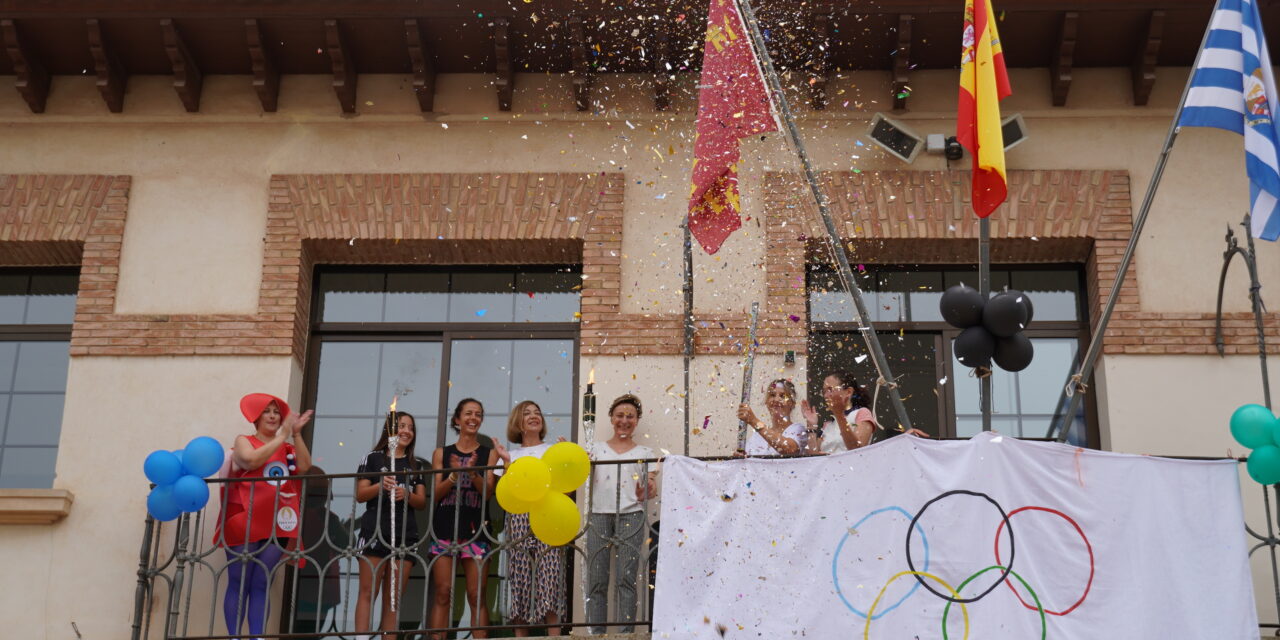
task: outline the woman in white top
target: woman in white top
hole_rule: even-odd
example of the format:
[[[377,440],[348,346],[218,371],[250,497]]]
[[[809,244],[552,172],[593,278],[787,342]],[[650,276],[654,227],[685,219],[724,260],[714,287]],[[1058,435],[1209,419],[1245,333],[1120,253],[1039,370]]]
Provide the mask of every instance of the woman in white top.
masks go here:
[[[510,591],[510,618],[517,624],[548,624],[547,635],[559,637],[561,629],[556,625],[566,614],[564,548],[550,547],[530,534],[529,514],[508,514],[506,518],[506,539],[516,541],[516,545],[508,553],[508,584]],[[517,404],[510,413],[507,429],[507,440],[522,445],[509,451],[499,444],[495,444],[496,455],[507,465],[522,457],[541,457],[552,444],[543,442],[547,432],[545,420],[540,408],[535,402],[527,400]],[[516,637],[526,637],[530,633],[528,628],[515,630]],[[502,475],[500,468],[494,474]]]
[[[796,405],[796,391],[793,383],[786,379],[777,379],[768,384],[766,398],[766,404],[771,420],[769,425],[760,420],[748,404],[741,404],[738,411],[738,418],[745,422],[754,430],[746,442],[743,453],[748,456],[782,455],[787,456],[796,455],[802,451],[806,438],[806,427],[801,423],[793,422],[791,417]]]
[[[614,432],[608,441],[591,443],[590,454],[592,461],[591,509],[587,540],[588,582],[587,622],[598,625],[608,616],[609,567],[612,559],[617,558],[616,572],[613,577],[615,597],[615,619],[630,623],[635,620],[637,572],[646,530],[645,500],[656,495],[655,482],[656,472],[650,463],[600,464],[611,461],[656,458],[654,450],[633,441],[642,412],[640,400],[634,395],[626,394],[612,401],[608,413]],[[635,627],[629,624],[613,632],[632,633]],[[605,633],[603,626],[592,626],[591,634]]]
[[[824,426],[818,427],[819,413],[806,400],[802,402],[802,413],[805,418],[808,437],[804,447],[806,454],[831,454],[863,447],[871,443],[878,430],[882,429],[871,410],[867,407],[865,390],[849,371],[837,371],[824,378],[822,392],[826,407],[833,416]],[[927,433],[914,428],[906,431],[908,435],[929,438]]]

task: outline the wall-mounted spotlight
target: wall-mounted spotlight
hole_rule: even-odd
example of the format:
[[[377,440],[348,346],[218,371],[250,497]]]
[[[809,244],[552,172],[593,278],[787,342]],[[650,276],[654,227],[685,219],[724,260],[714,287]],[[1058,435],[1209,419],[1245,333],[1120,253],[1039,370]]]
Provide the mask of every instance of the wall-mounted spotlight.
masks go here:
[[[868,127],[867,134],[875,144],[883,149],[888,153],[907,163],[912,163],[924,146],[925,139],[901,123],[884,116],[880,113],[875,113]]]
[[[1021,113],[1010,116],[1002,120],[1002,134],[1006,151],[1021,143],[1026,140],[1028,136],[1026,126]]]

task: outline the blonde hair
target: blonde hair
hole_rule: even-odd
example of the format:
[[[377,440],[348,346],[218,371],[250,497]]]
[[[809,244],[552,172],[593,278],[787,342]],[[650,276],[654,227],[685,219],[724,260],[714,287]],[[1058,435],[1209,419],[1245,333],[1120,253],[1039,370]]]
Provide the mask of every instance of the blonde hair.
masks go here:
[[[619,405],[626,404],[632,405],[636,410],[637,418],[641,417],[643,413],[640,399],[635,394],[625,394],[613,400],[609,408],[608,415],[612,415],[614,411]]]
[[[517,404],[512,410],[509,416],[507,428],[507,437],[509,441],[519,443],[523,441],[522,433],[523,431],[523,414],[526,408],[531,405],[538,408],[540,414],[542,408],[535,402],[528,399]],[[545,438],[547,430],[545,415],[539,437],[541,439]]]

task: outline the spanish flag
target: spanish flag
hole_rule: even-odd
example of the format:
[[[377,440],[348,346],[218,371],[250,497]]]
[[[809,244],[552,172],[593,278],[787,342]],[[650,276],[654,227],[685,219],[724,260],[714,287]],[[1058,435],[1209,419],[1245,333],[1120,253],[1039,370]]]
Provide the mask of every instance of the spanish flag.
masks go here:
[[[688,223],[691,233],[708,254],[715,254],[729,235],[741,226],[738,182],[739,142],[741,138],[778,130],[778,125],[756,53],[734,0],[710,0],[699,89],[690,201],[688,208]]]
[[[973,157],[972,203],[976,214],[982,218],[989,216],[1007,197],[1007,182],[999,101],[1011,94],[1005,63],[990,0],[966,0],[965,6],[957,129],[957,140]]]

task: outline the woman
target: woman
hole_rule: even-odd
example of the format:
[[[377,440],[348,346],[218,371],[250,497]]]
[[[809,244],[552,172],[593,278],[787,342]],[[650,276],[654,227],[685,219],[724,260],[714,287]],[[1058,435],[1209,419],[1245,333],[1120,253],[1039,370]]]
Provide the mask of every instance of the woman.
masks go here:
[[[758,418],[748,404],[744,403],[740,405],[738,412],[739,419],[747,423],[754,431],[748,439],[743,452],[746,456],[780,455],[791,456],[800,453],[806,440],[806,427],[801,423],[793,422],[791,416],[796,405],[794,384],[788,379],[778,379],[771,382],[767,390],[766,405],[770,415],[770,424],[766,424]]]
[[[395,417],[398,441],[393,455],[389,450],[388,434],[384,431],[372,451],[366,455],[358,469],[358,473],[391,472],[391,455],[395,457],[395,475],[383,475],[380,479],[357,478],[355,500],[363,504],[376,498],[376,502],[367,507],[361,519],[359,545],[366,559],[359,563],[359,596],[356,604],[355,621],[357,630],[370,631],[370,611],[375,592],[380,590],[382,599],[380,631],[396,631],[396,614],[391,608],[393,588],[397,600],[403,591],[405,580],[412,567],[412,557],[399,560],[383,560],[393,556],[391,541],[394,530],[395,548],[411,548],[419,542],[417,519],[408,509],[422,510],[426,505],[426,485],[422,475],[404,473],[417,470],[414,448],[416,441],[416,420],[410,413],[397,412]],[[396,584],[392,585],[391,562],[398,562]],[[392,515],[393,504],[395,509],[395,522],[393,528]]]
[[[613,428],[613,435],[608,441],[591,443],[590,456],[593,462],[593,473],[587,547],[587,558],[589,563],[587,617],[588,623],[597,624],[604,621],[608,614],[609,568],[612,557],[617,556],[617,571],[613,581],[616,600],[615,618],[629,623],[635,620],[637,571],[646,525],[643,501],[656,495],[655,484],[656,470],[645,473],[647,466],[640,463],[602,464],[610,461],[644,459],[657,457],[653,450],[634,441],[634,435],[642,413],[640,399],[628,393],[611,402],[608,414]],[[635,626],[628,624],[621,629],[621,633],[632,633]],[[592,634],[604,633],[604,626],[592,626]]]
[[[294,545],[299,534],[301,489],[299,481],[287,479],[307,472],[311,466],[310,453],[300,434],[312,416],[312,411],[294,415],[283,400],[268,394],[254,393],[242,397],[240,406],[243,416],[256,427],[254,434],[237,436],[232,449],[228,478],[258,478],[225,484],[222,497],[223,509],[216,524],[215,541],[224,548],[228,559],[228,581],[224,599],[224,618],[229,635],[238,635],[247,616],[250,636],[261,636],[268,616],[268,589],[273,570],[283,556],[286,548]]]
[[[451,426],[458,434],[458,440],[452,445],[434,450],[431,466],[440,473],[434,474],[434,490],[433,533],[436,539],[428,550],[435,556],[431,570],[434,593],[430,615],[430,625],[434,628],[450,627],[449,608],[455,570],[454,560],[461,555],[466,584],[467,599],[472,613],[470,626],[487,626],[489,622],[487,607],[480,596],[484,591],[484,572],[481,564],[488,549],[488,540],[481,539],[486,499],[492,494],[495,483],[493,473],[470,468],[496,465],[497,455],[492,449],[481,445],[477,437],[484,415],[483,406],[477,399],[467,398],[459,402],[452,415]],[[474,631],[474,638],[488,638],[486,631]]]
[[[547,636],[560,636],[560,629],[556,624],[566,615],[564,551],[563,547],[552,548],[530,534],[529,514],[509,514],[506,523],[507,537],[518,545],[508,555],[508,577],[510,589],[510,618],[517,624],[548,624]],[[507,439],[522,446],[508,451],[500,445],[495,445],[497,456],[507,465],[522,457],[541,457],[552,444],[543,442],[547,432],[545,420],[540,408],[535,402],[526,400],[516,405],[511,412],[507,429]],[[530,629],[515,629],[516,637],[527,637]],[[502,475],[499,469],[494,475]]]
[[[806,400],[802,404],[802,413],[805,417],[807,434],[806,453],[827,454],[856,449],[870,444],[879,426],[872,412],[866,407],[865,392],[852,374],[846,371],[837,371],[824,378],[822,392],[826,407],[834,418],[821,427],[818,426],[818,412]]]

